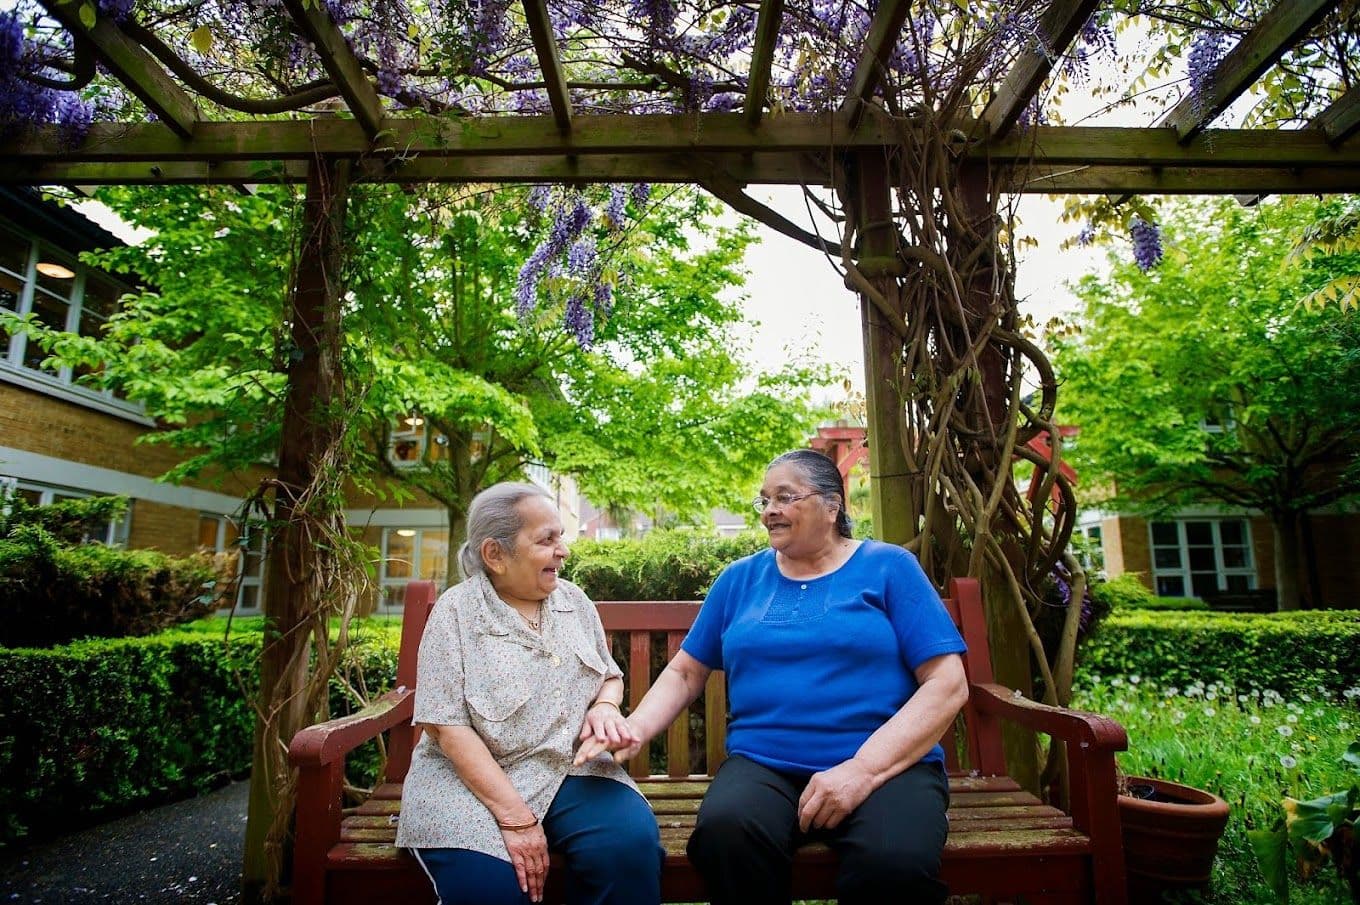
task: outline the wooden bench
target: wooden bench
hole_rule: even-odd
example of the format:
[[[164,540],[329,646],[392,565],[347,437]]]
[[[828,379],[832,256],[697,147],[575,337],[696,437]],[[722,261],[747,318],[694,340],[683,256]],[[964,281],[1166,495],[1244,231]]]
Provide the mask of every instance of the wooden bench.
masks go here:
[[[1124,729],[1105,717],[1035,704],[993,683],[981,600],[976,581],[957,580],[946,603],[970,648],[965,660],[972,693],[953,738],[945,739],[950,777],[950,833],[944,854],[943,877],[954,894],[979,894],[988,902],[1070,903],[1126,903],[1124,864],[1116,799],[1115,752],[1126,748]],[[394,845],[403,781],[418,733],[411,725],[417,649],[435,594],[431,582],[412,582],[407,591],[396,688],[363,712],[308,728],[294,738],[288,755],[299,771],[292,892],[296,904],[395,901],[434,902],[430,885],[413,857]],[[651,745],[664,747],[666,774],[648,776],[648,751],[629,764],[656,814],[666,852],[662,891],[667,902],[703,901],[702,884],[685,857],[685,845],[710,776],[722,759],[726,724],[725,684],[715,672],[699,702]],[[599,603],[599,613],[626,672],[630,707],[637,704],[653,679],[653,667],[676,652],[698,609],[698,603]],[[1064,741],[1070,769],[1069,811],[1046,805],[1006,775],[1000,735],[1000,722],[1010,720]],[[382,733],[388,733],[386,773],[368,801],[352,809],[341,807],[345,755]],[[794,894],[807,898],[834,898],[835,855],[823,844],[801,848],[794,866]],[[549,874],[547,901],[560,901],[562,868],[559,860]],[[692,753],[690,742],[701,713],[706,744]],[[691,774],[692,765],[702,757],[704,773]]]

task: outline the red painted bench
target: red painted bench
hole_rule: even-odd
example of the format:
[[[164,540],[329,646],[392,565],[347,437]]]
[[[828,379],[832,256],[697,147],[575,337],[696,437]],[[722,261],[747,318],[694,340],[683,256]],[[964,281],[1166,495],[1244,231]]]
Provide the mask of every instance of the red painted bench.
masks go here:
[[[980,894],[986,901],[1042,903],[1126,903],[1124,867],[1116,795],[1114,754],[1127,746],[1123,727],[1102,716],[1052,708],[1020,698],[993,682],[981,598],[975,581],[957,580],[946,603],[970,649],[964,661],[972,690],[954,737],[945,740],[950,776],[950,833],[944,854],[943,877],[954,894]],[[292,890],[294,903],[434,902],[430,885],[412,856],[394,846],[403,781],[417,734],[411,723],[418,642],[436,593],[431,582],[412,582],[407,591],[396,688],[363,712],[308,728],[294,737],[288,756],[299,771]],[[662,892],[667,902],[703,901],[703,887],[683,852],[710,775],[723,758],[726,717],[725,684],[715,672],[699,702],[651,745],[664,747],[665,775],[648,775],[648,751],[635,758],[629,766],[656,813],[666,854]],[[653,645],[660,641],[667,659],[677,650],[698,609],[698,603],[612,603],[597,604],[616,651],[623,645],[629,705],[636,705],[653,679],[653,664],[665,662]],[[1069,812],[1045,804],[1006,775],[1000,735],[1000,722],[1012,721],[1065,741],[1070,771]],[[387,733],[388,762],[383,780],[366,803],[348,810],[341,806],[345,755],[382,733]],[[799,851],[794,868],[794,894],[807,898],[834,898],[835,855],[824,845],[809,845]],[[560,901],[561,864],[549,872],[548,901]],[[691,753],[692,729],[702,720],[706,744]],[[701,757],[705,773],[690,772]]]

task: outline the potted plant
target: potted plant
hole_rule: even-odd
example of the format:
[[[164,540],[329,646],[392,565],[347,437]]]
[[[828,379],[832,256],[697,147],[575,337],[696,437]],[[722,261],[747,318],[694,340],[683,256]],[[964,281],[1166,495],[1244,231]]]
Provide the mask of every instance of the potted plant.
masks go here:
[[[1223,798],[1203,790],[1154,777],[1121,776],[1118,804],[1121,821],[1130,902],[1157,901],[1163,893],[1175,890],[1207,889],[1219,841],[1227,824],[1229,808]]]
[[[1353,900],[1360,903],[1360,844],[1356,840],[1357,824],[1360,820],[1360,783],[1352,783],[1349,789],[1306,801],[1285,798],[1282,804],[1285,816],[1271,828],[1250,831],[1248,835],[1264,876],[1282,903],[1288,903],[1287,851],[1293,847],[1305,878],[1311,876],[1330,858],[1349,886]],[[1360,775],[1360,740],[1349,744],[1342,760]]]

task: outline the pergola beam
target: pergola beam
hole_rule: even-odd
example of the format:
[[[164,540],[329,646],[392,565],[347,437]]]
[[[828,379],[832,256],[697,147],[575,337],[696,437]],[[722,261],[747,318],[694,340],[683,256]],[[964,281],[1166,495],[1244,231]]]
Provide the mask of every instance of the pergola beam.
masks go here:
[[[1042,48],[1022,53],[980,116],[990,136],[1004,136],[1014,127],[1024,109],[1036,95],[1058,59],[1067,49],[1098,4],[1098,0],[1053,0],[1040,21],[1040,38],[1045,42]]]
[[[57,127],[36,127],[0,143],[0,163],[6,167],[44,161],[89,162],[279,160],[303,160],[318,157],[438,157],[751,153],[819,153],[831,148],[846,150],[899,148],[902,124],[875,110],[853,126],[847,114],[788,114],[763,120],[754,130],[741,113],[578,118],[572,132],[563,136],[551,116],[510,116],[455,120],[390,119],[385,122],[384,139],[375,149],[359,124],[344,119],[254,122],[200,122],[189,140],[180,139],[152,124],[94,124],[86,140],[76,149],[65,144]],[[1081,127],[1047,126],[998,139],[961,141],[960,152],[998,164],[1018,164],[1230,168],[1291,167],[1360,167],[1360,147],[1330,145],[1322,130],[1210,130],[1207,140],[1183,146],[1172,130],[1131,127]],[[976,121],[957,121],[951,130],[960,136],[980,133]]]
[[[753,128],[759,124],[768,92],[774,53],[779,28],[783,13],[783,0],[763,0],[759,9],[744,109],[747,123]]]
[[[1338,145],[1352,137],[1360,128],[1360,86],[1353,86],[1333,102],[1315,118],[1311,125],[1321,128],[1331,144]]]
[[[87,28],[79,15],[80,4],[66,0],[41,0],[47,12],[78,39],[83,37],[93,46],[96,56],[118,80],[180,138],[190,138],[199,119],[199,111],[194,101],[144,48],[118,28],[112,20],[106,17],[97,18],[93,27]]]
[[[842,109],[849,117],[852,124],[856,123],[862,114],[866,102],[879,87],[889,57],[896,44],[910,10],[910,0],[882,0],[870,24],[864,50],[854,72],[849,90]]]
[[[545,0],[522,0],[527,23],[543,77],[555,121],[560,131],[566,133],[572,129],[572,106],[565,73],[558,50]]]
[[[827,185],[831,182],[825,157],[788,154],[637,154],[631,155],[508,157],[487,156],[454,158],[422,157],[393,164],[377,159],[360,160],[354,171],[355,181],[394,184],[559,182],[573,184],[616,182],[683,183],[703,181],[695,172],[722,173],[731,184]],[[1095,194],[1115,192],[1167,194],[1305,194],[1360,192],[1360,167],[1302,168],[1287,167],[1183,168],[1109,166],[1030,166],[1003,168],[994,177],[998,190],[1044,194]],[[306,161],[232,161],[215,164],[181,160],[175,161],[114,163],[53,161],[0,168],[0,185],[211,184],[231,185],[305,182]]]
[[[340,29],[319,0],[283,0],[283,5],[306,39],[310,41],[324,68],[339,90],[342,97],[369,141],[375,139],[383,127],[382,102]]]
[[[1181,142],[1188,142],[1238,98],[1314,26],[1330,8],[1336,5],[1336,0],[1279,0],[1225,57],[1208,77],[1202,95],[1186,94],[1158,125],[1173,127]]]

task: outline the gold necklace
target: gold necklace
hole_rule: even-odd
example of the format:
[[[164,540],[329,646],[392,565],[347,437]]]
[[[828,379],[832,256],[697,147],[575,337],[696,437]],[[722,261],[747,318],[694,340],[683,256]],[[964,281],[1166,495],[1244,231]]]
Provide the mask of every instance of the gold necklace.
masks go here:
[[[538,619],[531,619],[521,611],[516,608],[516,611],[531,630],[538,632],[540,629],[542,614],[542,602],[540,602],[537,609]]]

